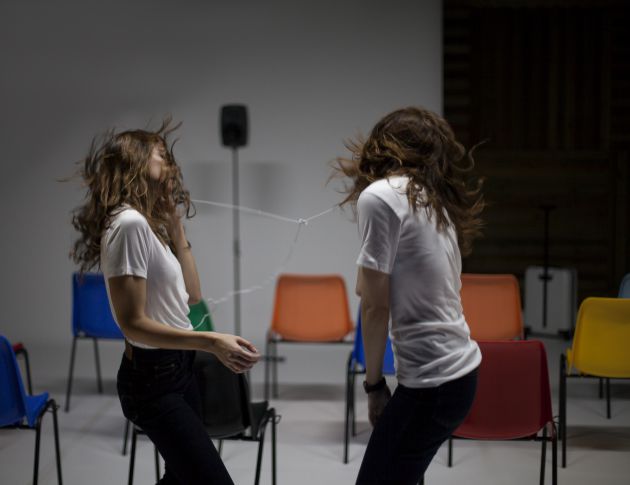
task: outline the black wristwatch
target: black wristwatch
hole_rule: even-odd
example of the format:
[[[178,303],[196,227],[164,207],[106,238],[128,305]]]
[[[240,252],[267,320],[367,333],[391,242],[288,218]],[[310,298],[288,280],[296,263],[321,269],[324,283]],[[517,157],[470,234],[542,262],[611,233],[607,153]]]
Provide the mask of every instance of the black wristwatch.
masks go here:
[[[371,385],[366,382],[368,381],[363,381],[363,385],[365,392],[369,394],[370,393],[379,390],[383,389],[386,385],[386,380],[384,376],[376,383]]]

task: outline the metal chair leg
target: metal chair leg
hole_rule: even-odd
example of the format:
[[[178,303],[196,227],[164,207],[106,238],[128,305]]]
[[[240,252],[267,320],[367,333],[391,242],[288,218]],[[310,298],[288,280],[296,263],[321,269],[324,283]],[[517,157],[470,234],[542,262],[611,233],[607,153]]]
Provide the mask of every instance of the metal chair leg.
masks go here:
[[[352,358],[352,355],[350,355],[347,362],[346,371],[346,384],[345,407],[344,437],[344,454],[343,463],[347,465],[348,461],[349,435],[350,421],[350,413],[351,399],[350,395],[351,391],[350,386],[350,370]]]
[[[447,464],[449,468],[452,467],[453,446],[453,441],[452,437],[449,437],[448,440],[448,455]]]
[[[126,421],[124,432],[123,443],[122,455],[125,456],[127,451],[127,445],[129,437],[130,422],[127,418]]]
[[[270,352],[270,343],[268,337],[265,343],[265,363],[264,372],[265,370],[264,377],[264,400],[267,401],[269,400],[269,392],[270,362],[272,359]]]
[[[73,339],[71,351],[70,363],[68,380],[66,392],[65,409],[64,407],[65,413],[69,411],[70,398],[72,385],[74,364],[75,358],[77,337],[75,336]]]
[[[33,485],[37,485],[38,481],[38,475],[39,459],[41,436],[41,420],[42,416],[40,415],[37,420],[36,427],[35,452],[34,457],[33,480]]]
[[[606,388],[606,394],[607,414],[607,419],[611,419],[611,395],[610,382],[610,378],[606,378],[605,380]]]
[[[128,481],[128,485],[133,485],[133,479],[135,460],[136,448],[137,432],[134,426],[132,431],[131,444],[130,457],[130,461]]]
[[[273,384],[272,393],[273,397],[277,399],[279,395],[278,388],[278,355],[277,342],[272,341],[273,351],[273,362],[272,366],[273,372],[273,376],[272,380]]]
[[[156,471],[156,482],[159,482],[161,473],[160,472],[160,463],[158,450],[156,446],[154,444],[155,467]]]
[[[540,475],[540,485],[544,485],[545,479],[546,452],[547,438],[547,429],[546,424],[543,429],[542,446],[541,458]]]
[[[218,453],[221,458],[223,445],[223,440],[219,440]]]
[[[256,468],[255,481],[255,485],[259,485],[260,479],[260,475],[262,460],[264,443],[265,433],[264,427],[260,433],[258,450]]]
[[[558,437],[556,428],[554,423],[552,423],[552,481],[552,485],[557,485],[557,443]]]
[[[56,463],[57,471],[58,485],[63,485],[62,475],[61,460],[60,454],[59,433],[58,429],[57,408],[58,407],[54,399],[50,399],[49,402],[52,410],[53,418],[53,424],[55,447]]]
[[[98,348],[98,342],[96,338],[93,338],[94,349],[95,357],[95,362],[97,377],[97,383],[99,395],[103,393],[102,379],[101,375],[100,360]]]
[[[272,485],[276,485],[277,476],[276,459],[276,416],[275,409],[271,407],[270,413],[271,411],[272,427]]]
[[[566,407],[567,393],[566,386],[567,382],[566,369],[566,359],[564,355],[560,355],[560,369],[559,398],[560,404],[559,421],[559,433],[562,444],[562,468],[566,468],[566,443],[567,439],[566,434],[566,414],[567,412]]]

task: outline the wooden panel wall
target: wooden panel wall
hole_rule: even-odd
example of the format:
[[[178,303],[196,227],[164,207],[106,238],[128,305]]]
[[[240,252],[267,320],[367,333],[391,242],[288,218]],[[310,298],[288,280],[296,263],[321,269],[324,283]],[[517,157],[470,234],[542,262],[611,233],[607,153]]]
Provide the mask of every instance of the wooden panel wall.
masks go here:
[[[579,299],[592,295],[615,296],[622,275],[630,271],[628,171],[630,139],[630,16],[619,2],[444,1],[444,112],[460,140],[468,147],[487,138],[487,143],[475,153],[477,173],[486,178],[486,198],[490,204],[485,215],[487,225],[484,238],[476,243],[473,254],[464,261],[464,270],[471,272],[509,272],[522,278],[525,268],[543,262],[543,204],[557,207],[551,212],[550,264],[578,268]]]

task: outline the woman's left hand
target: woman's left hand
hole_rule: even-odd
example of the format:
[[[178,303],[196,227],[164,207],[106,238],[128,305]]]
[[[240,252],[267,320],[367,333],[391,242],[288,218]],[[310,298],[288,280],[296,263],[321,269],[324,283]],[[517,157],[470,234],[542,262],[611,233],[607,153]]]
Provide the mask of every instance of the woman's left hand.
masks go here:
[[[383,388],[372,392],[368,393],[368,414],[369,420],[373,427],[375,426],[391,397],[391,392],[388,386],[386,384]]]

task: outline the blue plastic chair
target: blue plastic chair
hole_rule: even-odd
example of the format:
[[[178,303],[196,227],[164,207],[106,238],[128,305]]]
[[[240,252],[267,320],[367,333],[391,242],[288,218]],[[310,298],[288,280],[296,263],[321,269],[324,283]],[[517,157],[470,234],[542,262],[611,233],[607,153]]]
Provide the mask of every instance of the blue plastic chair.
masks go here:
[[[348,464],[348,456],[350,423],[351,418],[352,435],[356,436],[355,394],[355,382],[357,374],[365,374],[366,370],[365,355],[362,337],[361,312],[359,307],[357,319],[356,331],[353,348],[349,355],[347,366],[346,393],[345,430],[344,459],[344,464]],[[388,335],[387,339],[383,364],[383,375],[395,375],[394,357],[391,342]]]
[[[48,409],[52,409],[53,417],[55,446],[58,484],[62,485],[62,477],[59,444],[57,416],[57,406],[54,400],[50,399],[47,392],[32,396],[26,394],[17,362],[12,346],[6,337],[0,335],[0,427],[16,427],[22,429],[32,429],[36,431],[33,484],[37,485],[38,481],[39,455],[41,432],[41,423],[43,416]]]
[[[72,295],[73,299],[72,326],[73,338],[70,362],[69,374],[66,393],[65,412],[69,410],[77,339],[92,339],[94,347],[98,392],[103,392],[98,346],[97,339],[123,340],[124,338],[112,315],[108,299],[103,275],[99,273],[84,273],[82,276],[75,272],[72,277]]]
[[[630,298],[630,273],[629,273],[624,276],[620,285],[618,298]]]

